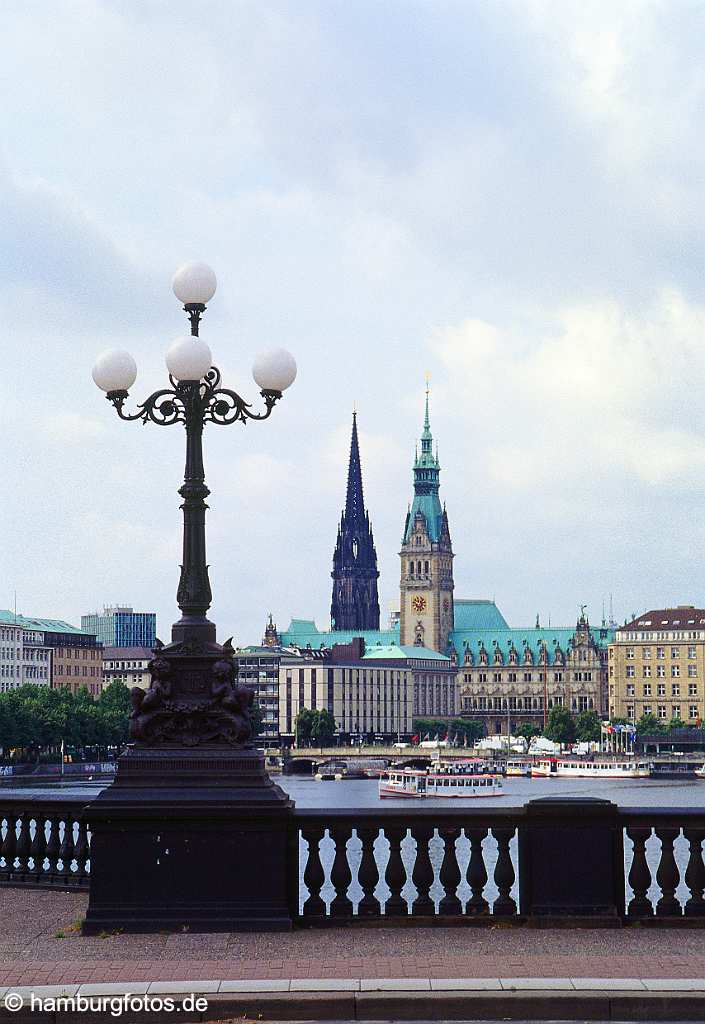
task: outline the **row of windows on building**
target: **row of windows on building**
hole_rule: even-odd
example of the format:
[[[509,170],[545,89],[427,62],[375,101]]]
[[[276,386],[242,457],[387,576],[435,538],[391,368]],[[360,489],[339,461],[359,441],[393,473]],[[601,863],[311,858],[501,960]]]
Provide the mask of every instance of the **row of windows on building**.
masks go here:
[[[66,676],[67,677],[95,677],[100,675],[100,669],[95,666],[83,666],[79,665],[67,666],[63,666],[56,664],[54,670],[54,674],[55,678]]]
[[[0,647],[0,658],[7,660],[19,660],[21,657],[21,648],[16,648],[9,646]]]
[[[102,658],[102,649],[99,647],[80,648],[76,647],[56,648],[56,656],[67,659],[98,660]]]
[[[678,664],[670,664],[670,676],[673,678],[679,678],[681,674],[681,666]],[[687,674],[689,678],[698,678],[697,664],[688,664],[687,669]],[[652,678],[652,665],[642,665],[642,678]],[[655,674],[657,678],[666,678],[666,665],[657,665]],[[636,678],[636,666],[632,665],[626,665],[626,678]],[[613,666],[610,666],[610,678],[614,678]]]
[[[6,641],[9,640],[15,642],[19,641],[20,628],[16,628],[0,627],[0,640]]]
[[[463,711],[483,711],[492,712],[509,710],[530,712],[543,711],[544,703],[543,697],[483,697],[462,698]],[[590,710],[594,710],[594,698],[590,696],[579,695],[571,698],[571,710],[578,712]],[[563,696],[548,697],[548,708],[565,706]]]
[[[700,718],[700,713],[696,704],[691,704],[688,708],[688,719],[694,721]],[[676,719],[682,719],[682,709],[681,705],[671,705],[671,718]],[[657,705],[656,712],[656,716],[660,719],[667,719],[668,717],[666,705]],[[654,714],[653,705],[645,704],[639,708],[639,716]],[[635,707],[632,703],[627,706],[627,717],[631,720],[635,720]]]
[[[642,686],[642,697],[649,697],[655,694],[652,693],[652,684],[645,682]],[[636,684],[632,683],[626,683],[626,696],[636,696]],[[688,683],[688,696],[698,696],[698,687],[697,683]],[[656,696],[666,696],[666,683],[660,683],[656,685]],[[680,683],[671,683],[671,696],[681,696],[681,692]],[[614,696],[614,688],[610,687],[610,695]]]
[[[542,672],[533,673],[526,671],[522,673],[514,672],[503,673],[499,672],[492,672],[464,673],[463,679],[467,683],[474,682],[487,683],[491,674],[493,683],[500,683],[504,682],[515,683],[521,681],[527,683],[543,683]],[[557,670],[549,674],[549,682],[563,682],[565,677],[575,682],[593,682],[593,672],[588,670],[584,671],[575,671],[571,673],[565,673],[561,670]]]
[[[649,660],[652,656],[652,647],[637,648],[640,652],[643,660]],[[694,645],[687,645],[687,659],[696,659],[697,655],[697,647]],[[671,659],[679,659],[681,656],[681,648],[677,646],[672,646],[669,651]],[[656,646],[656,659],[666,659],[666,646]],[[628,645],[625,649],[625,657],[630,660],[635,658],[635,647]],[[613,658],[613,647],[610,651],[610,658]]]

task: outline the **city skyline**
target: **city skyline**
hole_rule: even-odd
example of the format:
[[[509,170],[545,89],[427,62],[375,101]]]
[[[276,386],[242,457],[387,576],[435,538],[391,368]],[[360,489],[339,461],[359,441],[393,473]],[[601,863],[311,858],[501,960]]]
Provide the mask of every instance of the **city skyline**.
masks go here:
[[[332,548],[344,498],[350,413],[356,404],[365,469],[365,499],[374,523],[382,620],[396,601],[399,548],[422,409],[424,373],[430,371],[434,422],[453,537],[457,592],[496,600],[511,624],[572,623],[581,603],[596,622],[611,592],[618,622],[649,607],[701,602],[701,497],[705,475],[705,430],[697,399],[705,383],[705,227],[699,193],[705,114],[697,41],[705,28],[705,11],[684,6],[673,20],[667,4],[447,4],[440,19],[432,8],[312,3],[302,10],[216,3],[195,30],[185,8],[61,4],[6,13],[6,126],[0,178],[6,221],[4,307],[12,310],[2,411],[6,465],[1,605],[21,612],[78,622],[86,609],[119,599],[156,610],[162,638],[175,618],[180,542],[181,444],[166,431],[123,431],[89,379],[95,352],[117,345],[133,350],[142,371],[132,392],[138,400],[163,378],[162,351],[184,326],[169,285],[174,267],[190,257],[209,261],[220,283],[205,320],[214,357],[248,401],[258,397],[248,368],[259,349],[281,343],[298,358],[299,378],[265,432],[206,430],[209,558],[219,636],[246,643],[261,636],[269,610],[280,625],[301,608],[328,624]]]

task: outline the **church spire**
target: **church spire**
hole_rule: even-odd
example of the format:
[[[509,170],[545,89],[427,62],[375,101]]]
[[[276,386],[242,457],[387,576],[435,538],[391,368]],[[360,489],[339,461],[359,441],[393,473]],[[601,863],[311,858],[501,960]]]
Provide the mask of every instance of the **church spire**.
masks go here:
[[[333,559],[331,617],[332,628],[339,630],[378,630],[380,616],[377,586],[378,576],[376,552],[368,514],[365,509],[364,502],[356,411],[354,411],[351,438],[345,508],[341,517]]]
[[[350,522],[356,523],[364,519],[364,501],[358,437],[356,414],[353,410],[353,420],[348,471],[345,517]]]

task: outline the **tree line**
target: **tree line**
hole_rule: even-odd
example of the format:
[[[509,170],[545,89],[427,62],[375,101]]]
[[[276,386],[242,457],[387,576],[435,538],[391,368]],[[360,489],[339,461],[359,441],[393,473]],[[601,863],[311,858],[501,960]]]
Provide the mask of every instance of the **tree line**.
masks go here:
[[[96,699],[83,687],[73,694],[70,689],[27,684],[0,694],[0,754],[6,760],[12,750],[16,760],[35,760],[43,755],[60,752],[62,740],[65,746],[81,753],[87,748],[96,748],[100,751],[125,744],[128,736],[128,717],[130,709],[129,688],[117,681],[108,685]]]

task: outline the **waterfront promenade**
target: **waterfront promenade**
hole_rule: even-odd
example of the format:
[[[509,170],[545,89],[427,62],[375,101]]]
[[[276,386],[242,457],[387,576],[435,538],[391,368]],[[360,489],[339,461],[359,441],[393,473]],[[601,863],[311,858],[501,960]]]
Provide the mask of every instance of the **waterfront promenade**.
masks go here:
[[[681,998],[700,998],[705,988],[705,934],[700,928],[532,929],[497,926],[328,928],[273,934],[172,934],[81,936],[77,928],[87,906],[86,894],[0,888],[0,907],[3,925],[0,940],[0,1002],[5,991],[56,986],[63,992],[136,992],[193,991],[207,993],[214,1020],[227,1006],[241,1008],[238,993],[265,1018],[347,1019],[354,1015],[349,1004],[335,1000],[377,992],[380,998],[402,1000],[386,1007],[391,1016],[409,1019],[426,1016],[430,1007],[417,1001],[444,992],[447,1019],[465,1015],[450,1008],[462,997],[503,1000],[504,1016],[514,1016],[506,1001],[525,999],[517,1008],[528,1015],[537,998],[564,999],[560,1012],[569,1020],[574,1013],[564,1000],[570,998],[588,1020],[586,999],[613,998],[616,990],[647,1001],[652,1019],[666,1019]],[[275,999],[287,995],[285,1007]],[[606,1018],[596,1010],[591,1019]],[[12,1019],[0,1011],[0,1020]]]

